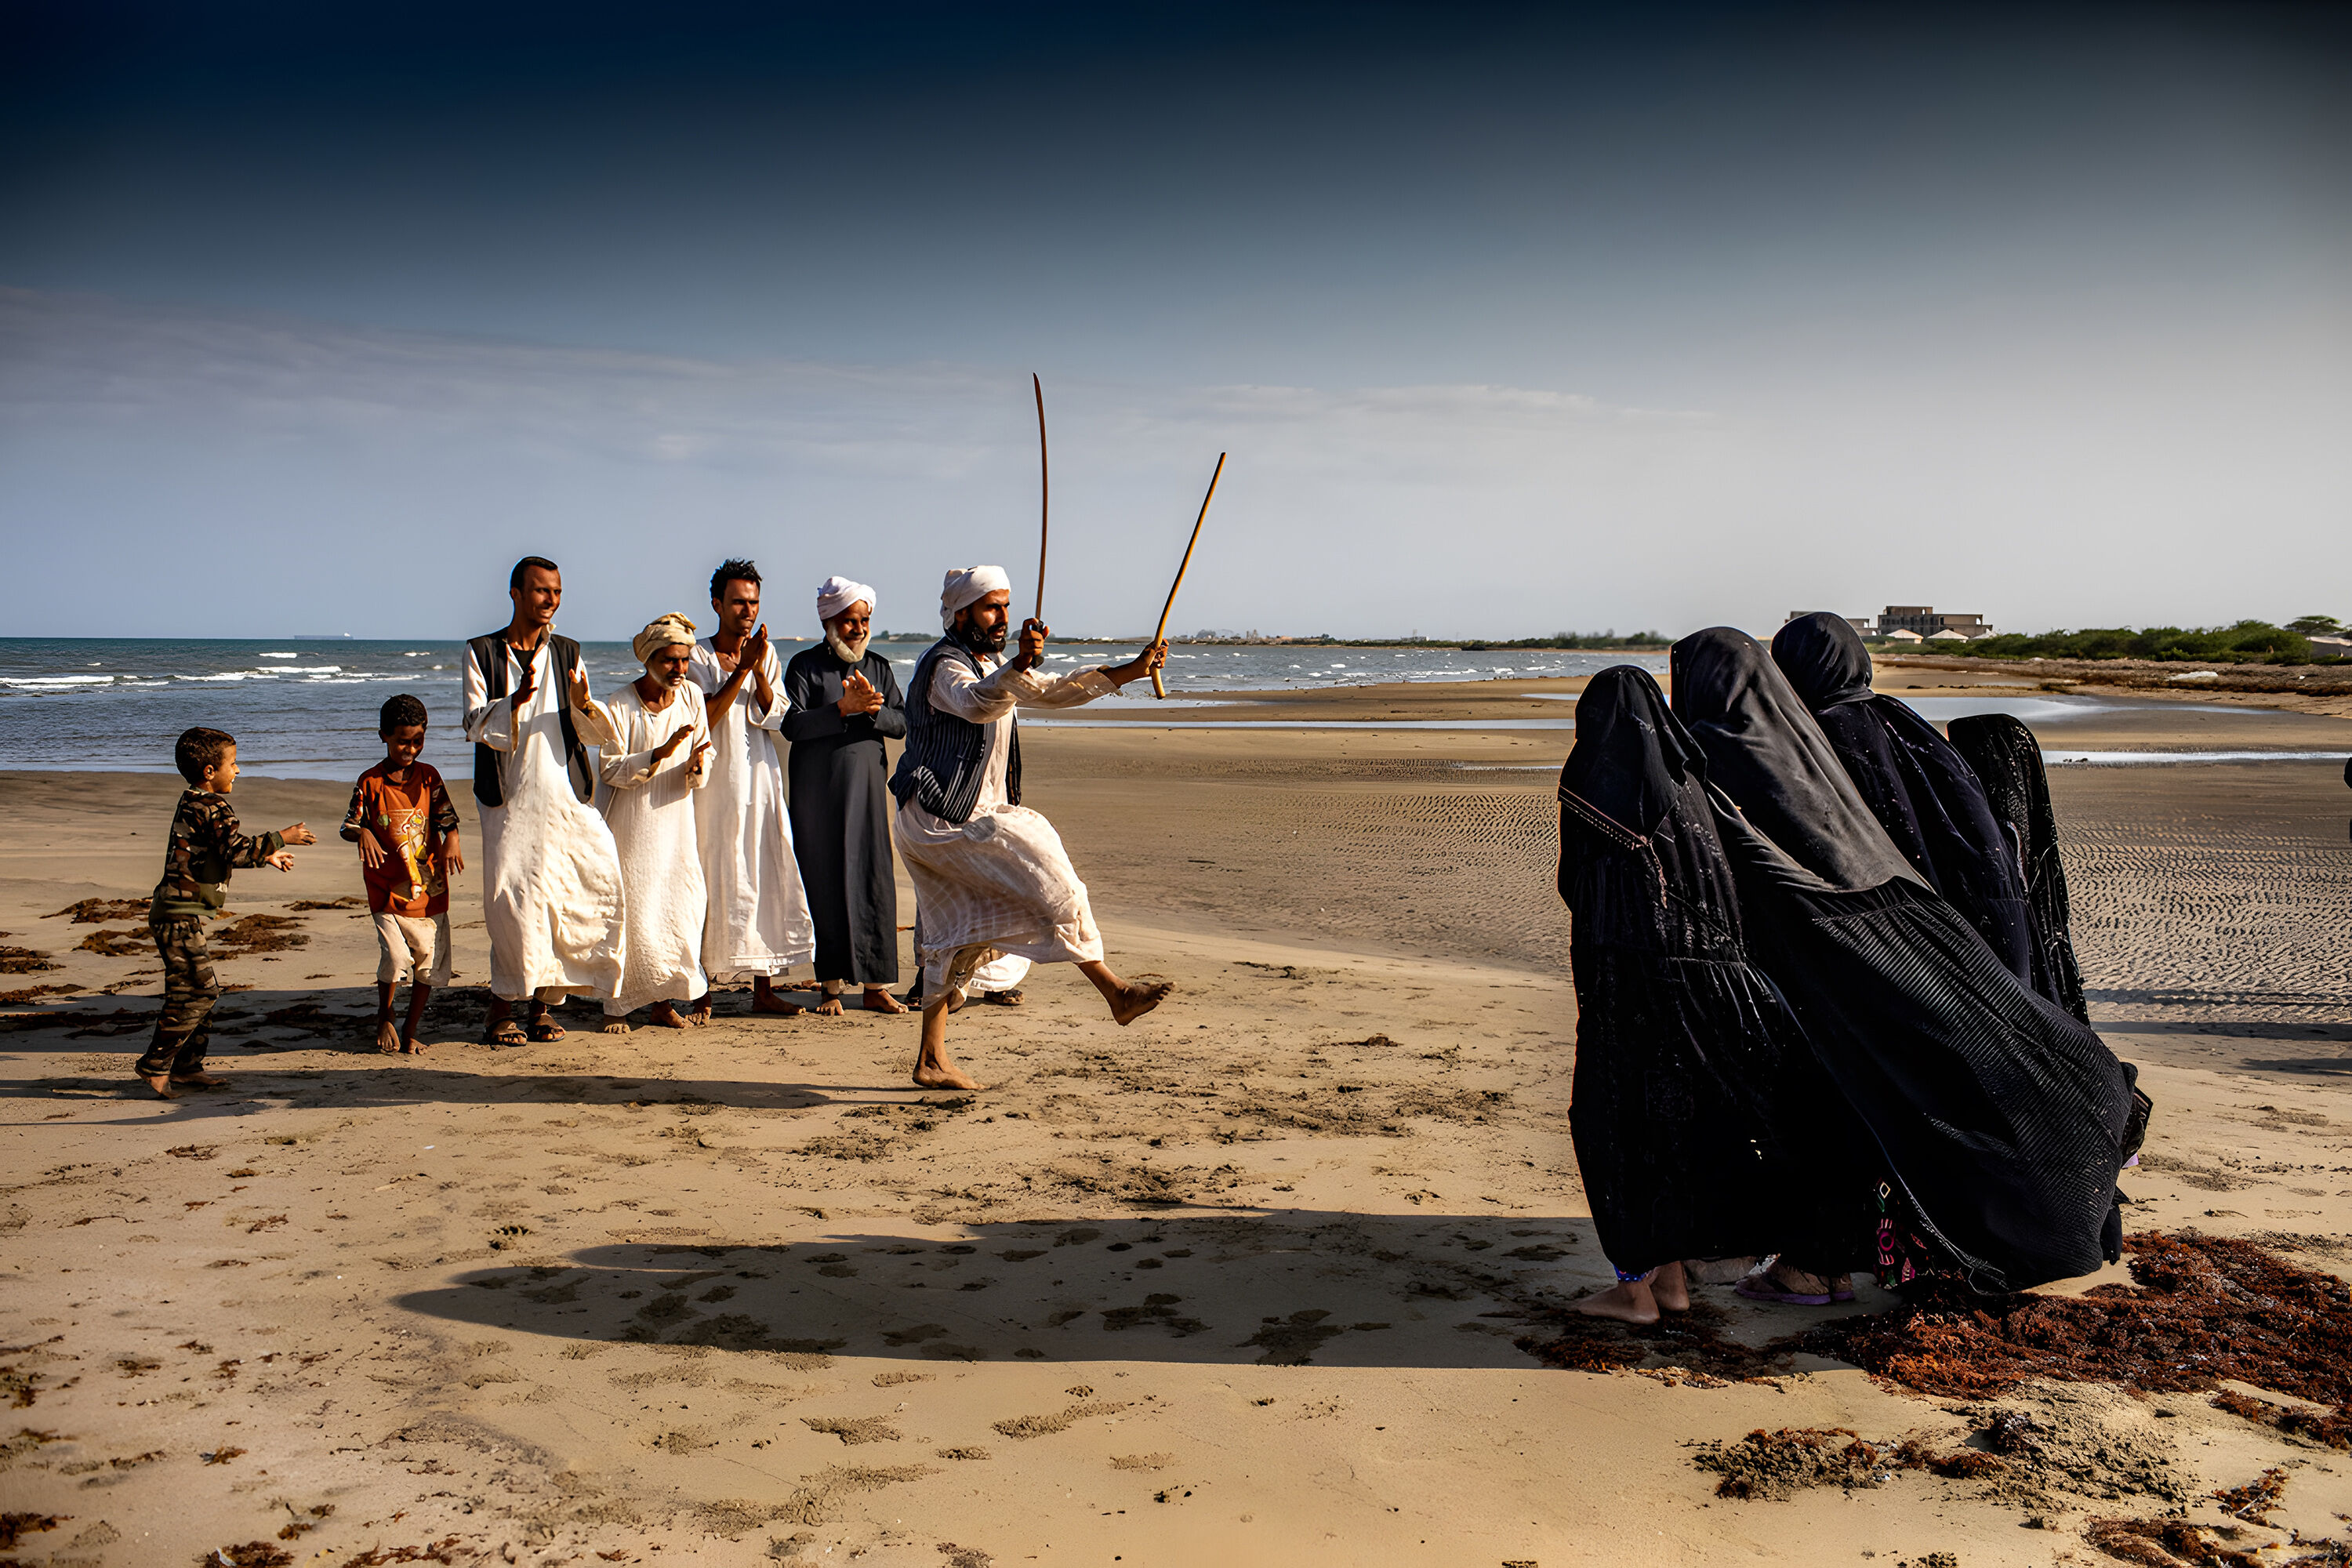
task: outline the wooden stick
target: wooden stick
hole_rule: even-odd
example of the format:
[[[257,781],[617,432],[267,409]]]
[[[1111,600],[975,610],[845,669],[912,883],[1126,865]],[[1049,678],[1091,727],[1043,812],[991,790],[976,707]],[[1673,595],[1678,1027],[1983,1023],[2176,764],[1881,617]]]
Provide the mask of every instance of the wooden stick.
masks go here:
[[[1033,388],[1035,394],[1040,441],[1041,487],[1040,556],[1037,574],[1034,618],[1042,624],[1049,513],[1049,478],[1045,413],[1041,382],[1033,372]]]
[[[1226,455],[1221,452],[1185,552],[1166,601],[1152,642],[1156,645],[1163,641],[1173,604],[1183,581],[1218,481]],[[1167,694],[1160,672],[1155,669],[1150,677],[1155,700],[1163,700]]]

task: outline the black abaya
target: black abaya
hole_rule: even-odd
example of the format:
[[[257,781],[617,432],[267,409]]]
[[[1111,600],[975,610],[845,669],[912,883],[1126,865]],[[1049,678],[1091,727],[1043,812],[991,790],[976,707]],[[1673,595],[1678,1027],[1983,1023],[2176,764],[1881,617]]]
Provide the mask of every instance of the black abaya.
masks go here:
[[[2088,1020],[2082,978],[2072,942],[2070,901],[2043,762],[2038,742],[2025,724],[2008,715],[1980,715],[1954,720],[1948,727],[1951,742],[1982,782],[1990,807],[2011,837],[2020,859],[2032,925],[2035,988],[2086,1024]]]
[[[1721,786],[1716,826],[1735,870],[1758,964],[1788,1000],[1828,1076],[1872,1132],[1887,1174],[1891,1227],[1916,1236],[1938,1260],[1985,1290],[2018,1289],[2092,1271],[2120,1247],[2115,1182],[2132,1129],[2131,1075],[2092,1031],[2035,994],[2000,962],[1971,926],[1913,872],[1864,806],[1821,733],[1762,647],[1738,630],[1714,627],[1674,647],[1674,708],[1706,755],[1709,777]]]
[[[1936,728],[1898,699],[1873,694],[1871,657],[1850,622],[1825,611],[1796,617],[1781,627],[1771,642],[1771,657],[1815,720],[1866,805],[1912,865],[1974,926],[2000,961],[2029,984],[2036,984],[2032,932],[2014,847],[2004,833],[1972,768]]]
[[[869,650],[855,668],[883,698],[884,707],[871,714],[844,717],[837,705],[851,669],[825,643],[797,653],[783,671],[789,710],[782,731],[789,742],[789,806],[796,857],[815,931],[815,978],[866,985],[892,984],[898,979],[896,887],[888,824],[895,803],[888,793],[885,738],[903,738],[907,732],[903,701],[888,659]]]
[[[1571,962],[1578,999],[1578,1031],[1570,1121],[1580,1166],[1601,1244],[1616,1267],[1632,1275],[1674,1259],[1785,1252],[1804,1267],[1839,1274],[1866,1254],[1865,1175],[1843,1161],[1853,1142],[1828,1123],[1837,1108],[1787,1006],[1747,961],[1731,869],[1714,828],[1703,759],[1645,670],[1623,665],[1596,674],[1577,704],[1577,741],[1561,775],[1560,895],[1571,910]]]

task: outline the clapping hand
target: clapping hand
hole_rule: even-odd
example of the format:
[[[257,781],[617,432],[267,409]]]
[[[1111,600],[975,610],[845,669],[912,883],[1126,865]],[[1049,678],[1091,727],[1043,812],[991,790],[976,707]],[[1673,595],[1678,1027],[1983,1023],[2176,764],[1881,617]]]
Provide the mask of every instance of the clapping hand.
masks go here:
[[[853,670],[844,679],[842,694],[835,706],[844,718],[847,718],[874,713],[884,706],[884,700],[877,689],[858,671]]]
[[[699,775],[705,768],[708,757],[713,749],[711,743],[707,741],[698,742],[691,753],[686,770],[689,776]]]
[[[575,666],[571,672],[570,684],[570,700],[572,708],[583,712],[593,709],[595,700],[584,674]]]
[[[290,872],[294,866],[293,858],[287,850],[281,849],[264,858],[261,863],[271,867],[282,872]]]
[[[299,846],[309,846],[316,843],[315,836],[304,822],[299,822],[282,830],[280,836],[285,844]]]
[[[653,750],[652,760],[656,763],[666,760],[679,747],[696,733],[692,728],[677,730]]]
[[[537,651],[515,649],[514,653],[520,668],[520,676],[510,694],[509,700],[512,710],[519,713],[535,694],[537,683]]]
[[[741,646],[737,659],[738,667],[756,670],[763,664],[769,647],[769,636],[762,622]]]

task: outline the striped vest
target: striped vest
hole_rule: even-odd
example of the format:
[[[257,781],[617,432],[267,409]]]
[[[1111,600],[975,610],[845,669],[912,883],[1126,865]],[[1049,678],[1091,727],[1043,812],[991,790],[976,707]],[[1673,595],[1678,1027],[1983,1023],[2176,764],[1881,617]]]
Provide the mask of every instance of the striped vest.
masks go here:
[[[977,676],[982,673],[975,656],[951,638],[942,638],[922,656],[906,689],[905,707],[908,727],[905,743],[889,787],[902,805],[911,798],[937,816],[958,825],[968,821],[977,804],[983,780],[991,728],[932,708],[928,689],[941,658],[961,662]],[[1017,716],[1013,718],[1006,778],[1007,797],[1013,805],[1021,802],[1021,763]]]

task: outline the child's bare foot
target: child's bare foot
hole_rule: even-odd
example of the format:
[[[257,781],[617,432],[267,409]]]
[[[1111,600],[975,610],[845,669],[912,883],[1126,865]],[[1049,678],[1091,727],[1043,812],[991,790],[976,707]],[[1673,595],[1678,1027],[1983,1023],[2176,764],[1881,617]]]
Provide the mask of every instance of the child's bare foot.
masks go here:
[[[1171,984],[1163,982],[1147,984],[1130,983],[1122,987],[1117,998],[1111,1003],[1111,1013],[1115,1021],[1123,1026],[1150,1012],[1175,989]]]
[[[838,993],[828,993],[818,1005],[808,1010],[816,1016],[833,1017],[842,1016],[845,1011]]]
[[[428,1044],[412,1036],[402,1043],[401,1049],[404,1054],[421,1055],[425,1053],[428,1048]]]
[[[607,1016],[602,1026],[602,1032],[610,1035],[625,1035],[631,1032],[631,1027],[625,1016]]]
[[[890,1015],[899,1015],[907,1012],[908,1008],[890,994],[885,986],[868,986],[864,988],[863,1005],[866,1011]]]
[[[677,1029],[684,1029],[691,1026],[687,1018],[680,1014],[674,1005],[666,1002],[657,1004],[649,1012],[648,1020],[653,1026]]]
[[[1581,1314],[1642,1325],[1653,1324],[1659,1321],[1662,1310],[1649,1285],[1645,1280],[1622,1281],[1603,1291],[1573,1303],[1570,1310]]]
[[[141,1073],[139,1077],[148,1085],[160,1099],[172,1100],[178,1098],[167,1075]]]
[[[921,1058],[912,1072],[913,1082],[921,1088],[979,1090],[982,1085],[951,1065]]]
[[[229,1080],[221,1076],[200,1071],[190,1075],[173,1075],[170,1081],[175,1088],[214,1088],[226,1087]]]
[[[398,1032],[391,1017],[387,1016],[378,1020],[375,1037],[377,1051],[382,1054],[398,1054],[403,1047]]]

